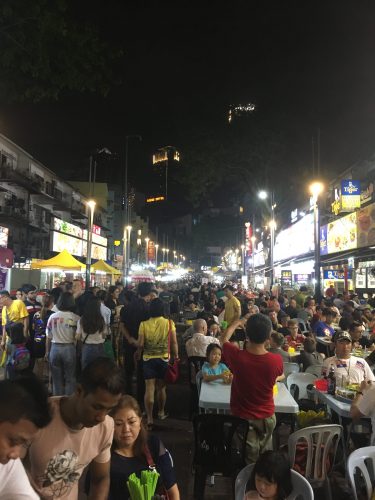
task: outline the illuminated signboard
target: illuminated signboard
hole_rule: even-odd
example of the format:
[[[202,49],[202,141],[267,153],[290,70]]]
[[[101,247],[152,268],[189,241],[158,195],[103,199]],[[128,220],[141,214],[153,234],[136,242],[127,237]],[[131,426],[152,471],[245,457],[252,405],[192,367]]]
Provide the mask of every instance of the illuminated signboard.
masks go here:
[[[375,202],[363,208],[357,212],[358,243],[358,247],[375,246]]]
[[[163,196],[157,196],[159,197],[155,197],[147,198],[146,201],[147,203],[151,203],[163,201],[165,200],[165,197]]]
[[[99,259],[106,260],[107,258],[107,248],[92,242],[91,253],[91,258],[94,259],[101,260]],[[86,258],[87,252],[87,241],[83,240],[82,243],[82,256]]]
[[[54,231],[52,233],[52,251],[56,252],[60,252],[66,250],[71,254],[82,258],[82,240],[71,236],[67,234]]]
[[[296,223],[286,229],[279,232],[276,237],[274,251],[274,258],[275,262],[294,257],[307,254],[314,251],[314,233],[313,214],[309,213]]]
[[[0,226],[0,247],[7,247],[8,241],[9,229],[5,227]]]
[[[323,274],[324,279],[333,280],[344,280],[345,276],[345,274],[344,270],[325,270],[324,269]],[[347,277],[347,279],[352,279],[352,274],[351,270],[348,270]]]
[[[327,253],[329,254],[357,248],[357,213],[354,212],[328,224],[327,227]]]
[[[290,270],[281,270],[281,283],[285,286],[292,286],[292,271]]]
[[[95,234],[100,236],[101,234],[101,227],[94,224],[92,228],[92,232]]]
[[[320,254],[323,255],[327,255],[328,253],[327,231],[328,227],[329,226],[325,225],[320,227]]]
[[[64,221],[58,218],[54,217],[53,220],[53,229],[56,231],[60,232],[82,239],[83,235],[83,231],[80,227]]]
[[[250,222],[246,222],[245,225],[245,247],[246,257],[250,257],[252,253],[252,243],[251,239],[252,233],[252,228]]]
[[[348,180],[343,180],[341,183],[341,211],[350,211],[361,207],[361,192],[360,181]]]
[[[148,261],[154,261],[155,259],[155,242],[151,240],[148,243],[147,247],[148,257]]]

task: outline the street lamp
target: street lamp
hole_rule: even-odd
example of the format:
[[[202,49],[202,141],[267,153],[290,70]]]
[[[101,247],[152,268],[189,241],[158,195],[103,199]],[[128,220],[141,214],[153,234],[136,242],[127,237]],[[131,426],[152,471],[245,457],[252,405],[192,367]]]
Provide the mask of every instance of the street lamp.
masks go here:
[[[317,181],[310,184],[309,189],[313,199],[314,207],[314,264],[315,286],[314,285],[315,293],[315,298],[318,304],[320,303],[321,293],[320,265],[320,240],[319,217],[319,195],[323,193],[324,189],[323,183]]]
[[[145,262],[147,266],[149,265],[148,256],[148,246],[150,239],[151,238],[146,237],[145,240],[146,244],[145,251]]]
[[[158,252],[159,244],[155,244],[155,268],[157,271],[158,263]]]
[[[91,259],[92,247],[92,236],[93,222],[94,214],[96,203],[94,200],[87,200],[87,204],[89,211],[88,217],[87,236],[87,245],[86,264],[86,268],[85,285],[87,291],[90,286]]]
[[[125,276],[126,282],[129,273],[130,255],[130,238],[131,234],[132,226],[128,225],[127,227],[126,225],[127,235],[126,241],[127,245],[126,258],[126,263]]]
[[[270,197],[270,201],[271,203],[269,209],[270,209],[271,217],[270,224],[269,222],[271,240],[270,249],[270,286],[272,290],[274,278],[274,246],[275,234],[276,224],[274,215],[274,209],[276,208],[276,204],[274,202],[274,194],[271,190]],[[258,192],[258,198],[264,201],[269,197],[267,191],[262,190]]]

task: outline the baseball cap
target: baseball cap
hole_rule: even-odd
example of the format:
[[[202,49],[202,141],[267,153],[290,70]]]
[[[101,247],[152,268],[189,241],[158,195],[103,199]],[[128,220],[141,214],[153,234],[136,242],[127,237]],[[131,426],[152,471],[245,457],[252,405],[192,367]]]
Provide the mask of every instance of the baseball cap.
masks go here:
[[[349,333],[344,331],[338,331],[335,337],[335,342],[346,341],[352,342],[352,339]]]

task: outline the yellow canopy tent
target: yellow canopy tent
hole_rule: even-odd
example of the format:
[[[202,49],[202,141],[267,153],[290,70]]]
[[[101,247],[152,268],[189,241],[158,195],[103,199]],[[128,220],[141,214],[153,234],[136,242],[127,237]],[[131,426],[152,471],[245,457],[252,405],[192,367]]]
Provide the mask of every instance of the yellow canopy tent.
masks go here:
[[[98,271],[104,273],[115,275],[118,275],[123,274],[119,270],[110,265],[103,260],[98,260],[97,262],[92,265],[91,266],[91,270],[94,272]]]
[[[57,255],[49,259],[36,262],[33,262],[31,266],[33,270],[34,269],[46,269],[63,270],[80,271],[86,266],[70,254],[67,250],[64,250]]]

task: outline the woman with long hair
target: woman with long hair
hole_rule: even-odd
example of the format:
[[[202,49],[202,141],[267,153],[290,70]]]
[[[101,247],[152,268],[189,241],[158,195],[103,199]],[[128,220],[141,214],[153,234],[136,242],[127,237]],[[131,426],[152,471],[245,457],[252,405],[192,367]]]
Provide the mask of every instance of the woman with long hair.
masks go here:
[[[110,489],[109,500],[122,500],[129,497],[126,484],[129,476],[133,473],[140,476],[141,471],[154,467],[160,475],[157,493],[162,487],[167,491],[169,500],[179,500],[180,496],[176,480],[172,459],[168,451],[156,435],[148,436],[142,422],[142,412],[136,400],[128,395],[124,395],[118,405],[111,414],[114,420],[114,434],[111,457],[110,480]]]
[[[70,395],[75,391],[76,385],[76,353],[75,342],[77,323],[80,317],[75,313],[76,307],[74,297],[70,292],[62,292],[57,303],[58,311],[50,316],[47,323],[47,336],[46,357],[49,361],[51,370],[52,380],[52,388],[54,396]]]
[[[164,311],[164,302],[160,299],[155,299],[150,302],[149,314],[151,318],[140,323],[139,331],[137,356],[139,360],[143,352],[143,372],[145,380],[146,388],[144,400],[147,417],[148,430],[152,430],[153,424],[153,412],[155,389],[156,388],[158,407],[158,418],[162,420],[169,416],[165,413],[166,395],[166,389],[165,376],[171,353],[174,358],[178,358],[178,346],[176,336],[176,330],[173,321],[163,317]]]
[[[77,339],[82,342],[81,359],[82,370],[92,361],[97,358],[105,356],[104,343],[107,333],[107,328],[101,312],[101,302],[99,298],[93,296],[86,302],[82,317],[78,320],[77,329]]]

